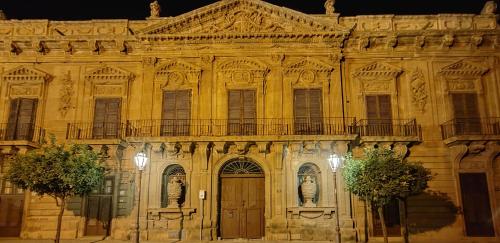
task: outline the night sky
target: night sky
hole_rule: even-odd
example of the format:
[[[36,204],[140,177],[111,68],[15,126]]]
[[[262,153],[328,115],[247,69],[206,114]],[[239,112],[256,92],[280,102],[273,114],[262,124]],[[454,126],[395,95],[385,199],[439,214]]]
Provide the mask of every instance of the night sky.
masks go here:
[[[149,0],[0,0],[0,7],[10,19],[40,19],[63,20],[108,19],[145,19],[149,14]],[[345,16],[373,14],[425,14],[448,13],[467,13],[478,14],[487,0],[337,0],[336,11]],[[162,10],[162,16],[175,16],[214,2],[216,0],[159,0]],[[267,2],[311,14],[324,14],[324,0],[266,0]]]

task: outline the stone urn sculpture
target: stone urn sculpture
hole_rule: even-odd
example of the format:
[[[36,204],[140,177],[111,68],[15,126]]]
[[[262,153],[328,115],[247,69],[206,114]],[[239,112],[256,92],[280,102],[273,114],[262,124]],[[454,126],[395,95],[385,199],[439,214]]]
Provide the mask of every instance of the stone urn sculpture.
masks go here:
[[[312,177],[306,175],[301,185],[301,190],[304,201],[303,203],[303,207],[316,207],[316,203],[313,202],[317,192],[317,185],[315,181]]]
[[[168,196],[168,208],[176,208],[180,207],[178,202],[180,197],[181,197],[182,191],[182,181],[175,177],[170,180],[170,181],[167,186]]]

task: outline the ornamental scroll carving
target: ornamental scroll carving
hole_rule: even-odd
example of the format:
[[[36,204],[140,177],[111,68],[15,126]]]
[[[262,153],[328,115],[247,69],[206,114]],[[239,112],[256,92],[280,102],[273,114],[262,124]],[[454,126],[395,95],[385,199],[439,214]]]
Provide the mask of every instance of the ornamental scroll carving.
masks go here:
[[[425,108],[427,103],[428,95],[426,84],[423,72],[419,69],[417,67],[417,69],[413,71],[410,77],[410,87],[411,91],[412,103],[416,109],[420,112],[425,112]]]
[[[262,85],[263,88],[265,85],[265,79],[269,71],[268,67],[256,61],[248,59],[234,59],[225,62],[218,66],[218,76],[219,80],[225,81],[226,87],[246,87],[250,86],[255,87]]]
[[[285,77],[287,80],[291,82],[294,87],[321,87],[324,82],[328,82],[329,85],[331,81],[331,73],[334,69],[333,67],[320,61],[310,58],[306,58],[302,60],[291,64],[286,67],[284,71]]]
[[[447,66],[441,69],[438,73],[444,80],[443,84],[445,92],[461,91],[465,91],[483,93],[483,88],[481,78],[484,75],[488,72],[488,68],[480,66],[464,60],[462,60]]]
[[[354,72],[353,77],[359,81],[360,90],[362,93],[367,92],[389,92],[395,94],[397,93],[396,84],[396,80],[398,76],[402,73],[402,69],[385,63],[373,62],[358,69]]]
[[[71,73],[69,70],[68,73],[63,76],[62,81],[62,85],[60,90],[59,111],[62,117],[64,118],[67,114],[70,109],[74,108],[72,101],[72,97],[74,96],[74,82],[71,78]]]
[[[29,67],[21,66],[10,70],[6,71],[1,77],[2,82],[7,84],[7,95],[12,98],[19,97],[35,97],[40,98],[47,83],[52,77],[48,74],[42,71]]]
[[[201,69],[195,65],[179,60],[170,60],[160,65],[160,66],[155,72],[155,80],[161,83],[161,89],[171,88],[173,89],[181,87],[186,87],[190,88],[198,85],[201,75]]]

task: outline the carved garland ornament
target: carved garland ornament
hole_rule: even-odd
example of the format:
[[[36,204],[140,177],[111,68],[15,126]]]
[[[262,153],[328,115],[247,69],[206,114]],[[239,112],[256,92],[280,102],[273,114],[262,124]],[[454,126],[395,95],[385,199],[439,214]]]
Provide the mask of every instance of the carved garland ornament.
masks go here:
[[[68,73],[63,77],[62,82],[62,86],[60,90],[60,94],[59,111],[61,115],[61,117],[65,117],[69,110],[69,109],[74,108],[72,104],[72,98],[74,95],[74,87],[73,89],[74,84],[73,80],[71,78],[71,74],[68,70]]]
[[[416,108],[419,112],[425,112],[425,107],[427,103],[427,101],[428,95],[424,76],[422,71],[418,68],[414,71],[413,71],[410,77],[410,85],[411,91],[412,103]]]
[[[246,87],[251,86],[255,87],[261,85],[265,86],[265,78],[269,71],[269,68],[264,65],[252,60],[246,59],[235,59],[222,63],[218,68],[218,75],[220,79],[225,81],[225,85],[229,87]]]

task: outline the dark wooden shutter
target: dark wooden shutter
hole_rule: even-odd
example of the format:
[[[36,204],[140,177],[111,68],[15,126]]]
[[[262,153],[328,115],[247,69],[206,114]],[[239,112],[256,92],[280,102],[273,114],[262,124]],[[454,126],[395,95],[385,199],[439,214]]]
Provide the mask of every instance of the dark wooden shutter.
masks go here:
[[[322,134],[323,127],[322,102],[322,93],[321,89],[294,89],[294,126],[296,134]]]
[[[252,135],[256,134],[256,95],[254,90],[230,90],[228,93],[228,135]]]
[[[478,109],[477,95],[473,93],[453,93],[452,96],[452,100],[454,113],[455,123],[455,131],[457,135],[461,135],[480,134],[481,132],[480,117]]]
[[[8,140],[31,140],[33,137],[35,120],[37,103],[37,99],[18,98],[11,101],[11,106],[10,110],[6,136]]]
[[[109,139],[114,138],[118,138],[121,124],[120,122],[121,110],[121,98],[101,98],[97,99],[96,98],[94,114],[93,131],[93,138],[100,139],[105,138]]]
[[[474,236],[491,237],[495,236],[493,225],[487,181],[485,173],[460,173],[460,183],[463,208],[463,212],[466,228],[467,236]]]
[[[369,95],[365,97],[366,101],[367,115],[367,123],[364,131],[365,135],[372,136],[389,136],[393,135],[392,116],[391,95]]]
[[[191,94],[190,90],[182,90],[180,91],[165,91],[163,95],[162,121],[161,124],[161,136],[172,136],[189,135],[190,128],[191,100]]]

